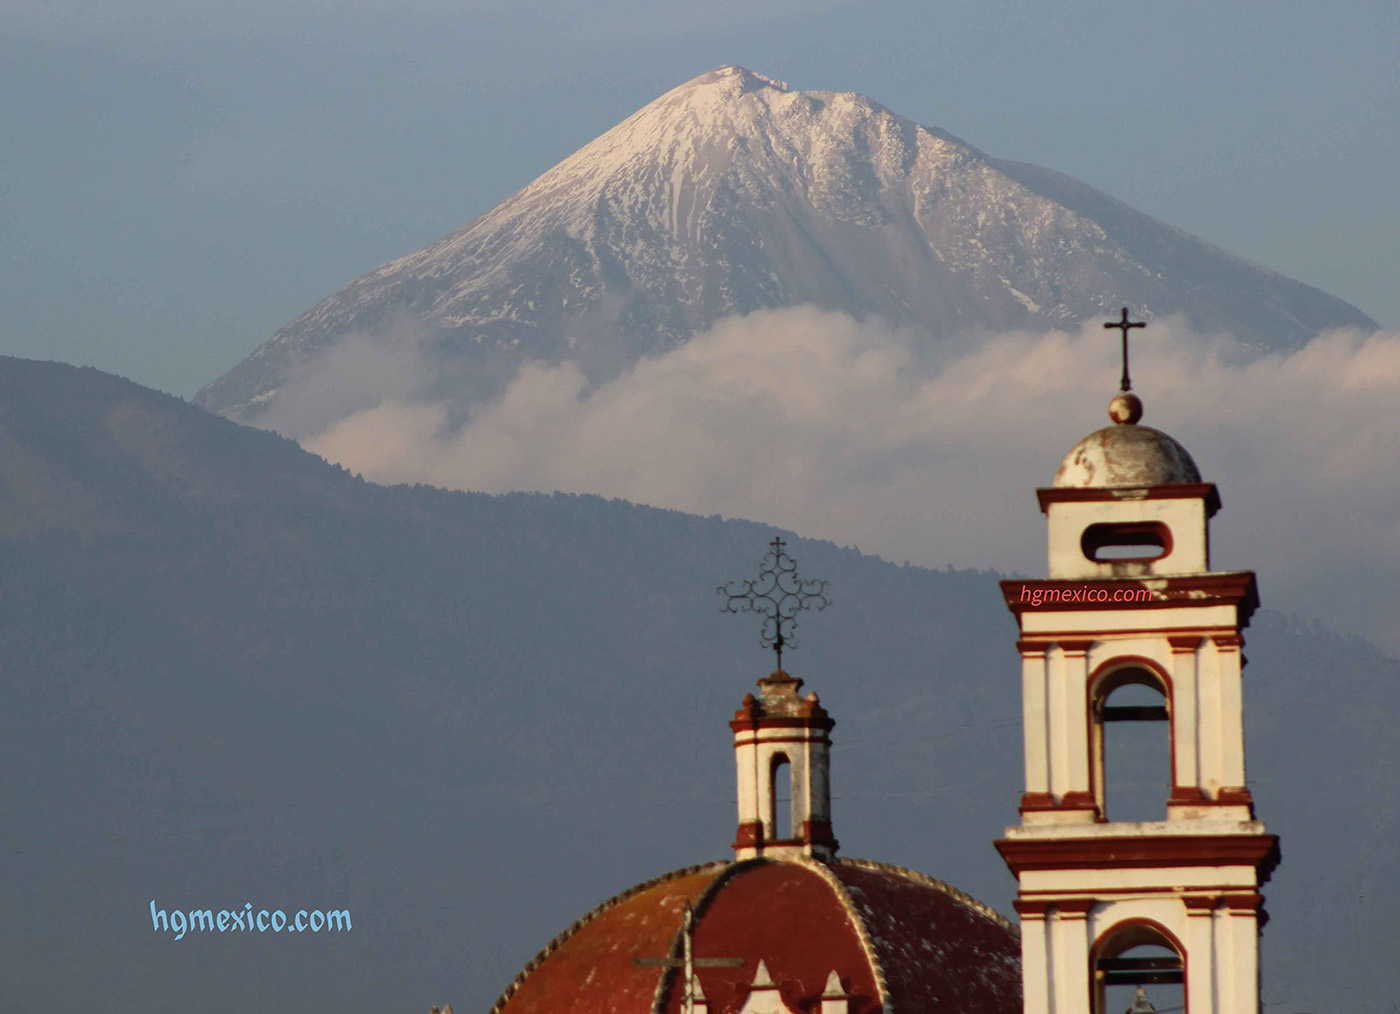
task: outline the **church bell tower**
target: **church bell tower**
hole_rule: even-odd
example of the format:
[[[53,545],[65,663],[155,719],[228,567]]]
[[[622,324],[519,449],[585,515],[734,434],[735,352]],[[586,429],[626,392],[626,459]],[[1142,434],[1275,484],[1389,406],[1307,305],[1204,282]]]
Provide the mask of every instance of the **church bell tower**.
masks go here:
[[[1258,939],[1265,916],[1260,889],[1279,859],[1278,842],[1256,818],[1245,776],[1242,703],[1243,631],[1258,603],[1254,573],[1210,569],[1209,525],[1221,502],[1181,443],[1141,424],[1142,403],[1129,389],[1126,341],[1130,323],[1125,309],[1121,321],[1105,325],[1124,331],[1123,389],[1108,407],[1113,424],[1088,435],[1065,456],[1051,487],[1036,491],[1048,527],[1048,579],[1002,581],[1006,603],[1019,623],[1026,777],[1018,824],[996,846],[1018,880],[1025,1014],[1124,1014],[1123,990],[1133,988],[1132,1011],[1146,1011],[1165,993],[1190,1014],[1259,1014]],[[1108,745],[1148,740],[1166,725],[1162,796],[1147,819],[1124,820],[1114,805],[1115,754]]]

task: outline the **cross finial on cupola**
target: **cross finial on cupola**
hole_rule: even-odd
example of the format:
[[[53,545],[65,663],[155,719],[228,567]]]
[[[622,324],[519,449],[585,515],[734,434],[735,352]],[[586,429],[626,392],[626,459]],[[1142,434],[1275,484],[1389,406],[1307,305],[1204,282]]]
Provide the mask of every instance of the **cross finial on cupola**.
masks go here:
[[[1129,373],[1129,357],[1128,334],[1129,330],[1135,328],[1145,328],[1145,322],[1136,322],[1130,321],[1128,308],[1123,307],[1121,311],[1121,317],[1119,321],[1110,321],[1103,324],[1104,329],[1119,329],[1122,334],[1122,353],[1123,367],[1120,386],[1121,392],[1127,392],[1131,390],[1131,383]]]
[[[763,616],[760,643],[776,652],[776,671],[782,671],[782,650],[798,646],[794,636],[797,612],[813,609],[820,611],[831,604],[825,593],[828,582],[823,579],[803,579],[798,576],[796,561],[785,552],[786,541],[776,536],[769,544],[770,548],[761,563],[758,578],[728,582],[717,589],[717,593],[726,599],[720,610],[732,613],[756,613]]]
[[[1106,322],[1102,325],[1106,329],[1119,329],[1122,334],[1122,372],[1120,384],[1120,393],[1111,400],[1109,408],[1109,415],[1114,422],[1123,425],[1134,425],[1141,419],[1143,412],[1142,402],[1131,390],[1131,383],[1129,371],[1129,354],[1128,331],[1134,328],[1145,328],[1145,322],[1130,321],[1128,308],[1122,307],[1120,320]]]

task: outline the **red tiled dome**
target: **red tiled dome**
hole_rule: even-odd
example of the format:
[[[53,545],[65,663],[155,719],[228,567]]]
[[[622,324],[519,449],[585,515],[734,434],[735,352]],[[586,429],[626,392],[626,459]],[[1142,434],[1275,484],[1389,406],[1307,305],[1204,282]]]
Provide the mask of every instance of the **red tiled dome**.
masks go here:
[[[695,907],[694,952],[697,958],[743,958],[742,966],[697,968],[709,1014],[739,1014],[762,960],[784,1006],[795,1012],[819,1011],[828,977],[835,971],[852,1014],[873,1014],[888,1009],[903,1014],[1020,1014],[1022,1006],[1018,934],[1012,924],[983,905],[943,883],[902,868],[858,860],[757,860],[690,867],[640,885],[604,903],[561,934],[525,968],[493,1007],[495,1014],[680,1014],[683,1007],[683,977],[677,970],[636,966],[634,957],[680,956],[684,903]]]

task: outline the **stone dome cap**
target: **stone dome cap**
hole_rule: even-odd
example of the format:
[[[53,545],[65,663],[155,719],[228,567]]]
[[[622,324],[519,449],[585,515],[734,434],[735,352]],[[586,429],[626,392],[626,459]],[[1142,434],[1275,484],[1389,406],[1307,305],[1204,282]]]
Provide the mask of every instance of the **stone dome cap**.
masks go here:
[[[1142,487],[1181,484],[1196,484],[1202,481],[1198,468],[1187,450],[1172,437],[1158,430],[1137,423],[1142,411],[1141,404],[1134,394],[1117,396],[1110,405],[1110,416],[1116,423],[1090,434],[1073,447],[1060,464],[1053,483],[1053,487]]]

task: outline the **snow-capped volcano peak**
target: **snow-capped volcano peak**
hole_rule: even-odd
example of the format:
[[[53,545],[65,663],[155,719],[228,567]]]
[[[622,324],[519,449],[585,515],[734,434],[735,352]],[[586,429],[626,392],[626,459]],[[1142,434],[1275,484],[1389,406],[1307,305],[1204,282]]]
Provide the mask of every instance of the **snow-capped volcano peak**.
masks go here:
[[[478,360],[499,374],[513,362],[579,356],[605,346],[613,368],[685,341],[723,316],[768,307],[812,303],[923,330],[933,341],[956,332],[1073,325],[1124,304],[1148,316],[1185,311],[1198,326],[1228,329],[1261,346],[1294,346],[1325,325],[1375,326],[1359,311],[1318,291],[1248,264],[1055,172],[993,159],[942,131],[921,126],[854,92],[792,91],[786,84],[739,67],[722,65],[667,92],[586,145],[492,210],[423,249],[384,265],[318,304],[198,396],[203,406],[252,422],[277,398],[288,371],[352,332],[372,338],[405,314],[419,321],[469,373]]]

